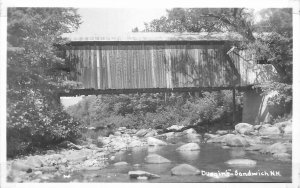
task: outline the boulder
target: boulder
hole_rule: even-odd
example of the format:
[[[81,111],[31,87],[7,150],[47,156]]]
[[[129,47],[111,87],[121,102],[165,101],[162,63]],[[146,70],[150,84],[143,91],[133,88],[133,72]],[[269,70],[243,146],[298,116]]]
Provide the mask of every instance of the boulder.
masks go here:
[[[254,128],[254,130],[258,130],[263,126],[261,125],[256,125],[252,128]]]
[[[179,137],[186,136],[186,133],[184,132],[175,132],[174,135],[175,137]]]
[[[216,134],[221,135],[229,134],[228,133],[228,131],[226,130],[220,130],[216,131]]]
[[[229,138],[237,135],[231,134],[227,134],[225,135],[214,137],[213,137],[207,140],[208,143],[225,143],[228,137]]]
[[[193,133],[191,134],[186,134],[185,137],[186,137],[188,142],[199,142],[197,143],[201,142],[200,135],[198,134]]]
[[[114,136],[121,136],[123,134],[121,132],[117,131],[114,133]]]
[[[79,150],[82,149],[82,146],[79,146],[69,141],[64,141],[59,144],[57,145],[64,148]]]
[[[38,168],[43,166],[45,164],[37,157],[29,157],[26,162],[26,164],[33,168]]]
[[[163,163],[170,163],[171,161],[159,155],[155,154],[150,154],[145,158],[145,162],[148,163],[158,164]]]
[[[235,136],[226,137],[225,142],[227,146],[238,147],[244,147],[249,145],[249,143],[244,137],[237,135],[233,135]]]
[[[277,143],[273,144],[267,147],[261,149],[260,152],[263,153],[272,153],[270,154],[279,153],[285,153],[287,152],[287,148],[284,144],[280,143]]]
[[[84,161],[83,165],[88,167],[93,166],[98,164],[97,160],[93,159],[89,159],[89,160]]]
[[[287,153],[276,153],[272,155],[279,160],[283,161],[287,161],[291,160],[291,155]]]
[[[230,147],[228,146],[220,146],[224,149],[230,149]]]
[[[128,163],[123,161],[121,162],[114,163],[114,166],[121,166],[128,165]]]
[[[172,175],[183,176],[194,175],[198,175],[200,174],[200,170],[195,167],[192,166],[188,164],[181,164],[171,169],[171,173]]]
[[[121,132],[122,132],[126,131],[126,127],[119,127],[117,130]]]
[[[72,153],[68,155],[67,154],[66,159],[69,161],[78,162],[82,162],[86,160],[87,160],[87,156],[83,155],[79,153]]]
[[[151,131],[144,135],[144,137],[152,137],[157,135],[158,134],[156,130],[151,130]]]
[[[283,129],[284,134],[292,134],[292,125],[289,125],[287,126]]]
[[[279,122],[280,123],[275,123],[273,126],[277,127],[281,130],[283,131],[285,127],[290,126],[292,126],[292,122],[290,119],[289,121]]]
[[[150,172],[143,171],[137,170],[139,171],[129,171],[128,174],[130,178],[138,179],[138,178],[140,179],[142,177],[146,177],[148,179],[160,178],[160,176],[157,176],[159,175],[148,173]]]
[[[231,160],[225,162],[225,163],[230,166],[241,166],[252,167],[256,166],[256,161],[248,159],[233,159]]]
[[[111,141],[111,139],[107,137],[103,137],[99,136],[97,139],[98,145],[100,143],[102,145],[106,145],[110,143]]]
[[[251,146],[246,148],[245,150],[248,151],[259,151],[260,150],[265,146],[261,145],[253,145]]]
[[[239,124],[235,125],[235,129],[238,133],[243,134],[248,134],[253,131],[254,131],[254,129],[253,125],[246,123],[237,123]]]
[[[183,129],[185,127],[183,125],[179,126],[180,125],[173,125],[169,127],[168,126],[167,130],[172,131],[179,131]]]
[[[218,137],[220,135],[208,134],[210,133],[205,133],[204,136],[205,138],[209,139]]]
[[[127,149],[127,145],[126,142],[125,142],[121,140],[117,140],[113,141],[110,145],[114,148],[113,149],[118,151],[121,150],[126,150]]]
[[[192,128],[189,129],[185,130],[182,132],[185,134],[197,134],[197,132]]]
[[[31,166],[28,165],[28,163],[27,165],[25,161],[14,161],[11,166],[12,171],[13,170],[22,171],[29,173],[33,171],[32,170]]]
[[[148,137],[147,140],[148,145],[151,146],[162,146],[167,145],[167,143],[163,141],[152,137]]]
[[[148,129],[142,129],[138,131],[135,133],[136,136],[141,137],[145,136],[149,131],[150,133],[151,128],[150,130]]]
[[[131,148],[134,147],[140,147],[144,145],[143,142],[142,142],[138,140],[134,140],[131,142],[129,142],[131,143],[127,146]]]
[[[262,135],[277,135],[281,133],[280,129],[278,127],[266,125],[263,125],[259,130],[259,134]]]
[[[181,146],[176,149],[178,151],[189,151],[200,150],[200,146],[196,143],[187,143],[189,144],[185,144]]]
[[[175,137],[175,133],[173,132],[170,132],[163,134],[166,138],[166,139],[170,139]]]

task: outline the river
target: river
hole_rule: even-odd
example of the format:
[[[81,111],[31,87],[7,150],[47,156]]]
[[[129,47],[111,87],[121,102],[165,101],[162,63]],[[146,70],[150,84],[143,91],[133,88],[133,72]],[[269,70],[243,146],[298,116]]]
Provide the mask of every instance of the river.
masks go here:
[[[95,171],[78,171],[70,175],[70,178],[64,178],[62,177],[54,179],[53,182],[68,182],[72,181],[76,182],[171,182],[244,182],[291,182],[292,172],[292,162],[281,161],[273,158],[271,155],[263,154],[253,151],[247,151],[242,147],[222,148],[222,144],[204,143],[200,144],[200,151],[188,151],[180,152],[175,149],[184,144],[184,142],[182,141],[172,143],[166,146],[147,146],[135,148],[124,151],[120,151],[114,154],[115,159],[109,162],[110,163],[108,167],[104,169]],[[176,166],[184,163],[189,164],[197,168],[201,171],[201,175],[189,176],[171,176],[171,169]],[[134,170],[141,170],[156,174],[160,176],[160,178],[148,180],[143,180],[129,179],[128,172]],[[236,167],[228,166],[225,162],[231,159],[242,159],[240,158],[256,160],[257,164],[253,167]],[[158,154],[170,160],[172,163],[158,164],[149,164],[145,163],[144,159],[147,155],[154,153]],[[112,164],[123,161],[128,163],[127,165],[115,166]],[[233,174],[229,177],[224,175],[226,171]],[[250,176],[245,173],[252,173]],[[215,173],[224,173],[220,175]]]

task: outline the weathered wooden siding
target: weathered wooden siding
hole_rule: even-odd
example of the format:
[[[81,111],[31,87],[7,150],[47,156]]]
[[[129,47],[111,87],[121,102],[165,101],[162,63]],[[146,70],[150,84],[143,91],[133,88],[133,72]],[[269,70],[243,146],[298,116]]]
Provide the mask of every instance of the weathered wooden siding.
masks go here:
[[[77,46],[71,46],[67,51],[67,60],[76,66],[77,74],[76,81],[83,82],[84,88],[105,89],[123,89],[146,88],[165,88],[188,87],[223,87],[236,85],[237,86],[244,86],[259,82],[263,79],[269,79],[268,75],[260,76],[265,68],[252,62],[247,61],[233,53],[229,55],[232,60],[239,75],[238,77],[226,58],[226,52],[223,45],[195,45],[185,44],[177,45],[155,44],[150,45],[142,44],[91,45]],[[238,52],[242,56],[249,58],[245,52]],[[240,76],[239,80],[236,79]]]

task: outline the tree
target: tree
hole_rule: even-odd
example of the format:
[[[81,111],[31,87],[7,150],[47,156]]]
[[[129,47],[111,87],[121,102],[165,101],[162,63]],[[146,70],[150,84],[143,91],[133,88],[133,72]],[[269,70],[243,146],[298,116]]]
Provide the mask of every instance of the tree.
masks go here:
[[[189,9],[178,8],[167,10],[167,15],[153,20],[149,23],[145,23],[145,31],[158,32],[235,32],[243,36],[243,41],[237,45],[238,49],[246,49],[255,53],[256,61],[263,64],[272,64],[278,74],[277,82],[271,83],[265,83],[255,86],[262,89],[265,94],[271,91],[277,91],[278,94],[268,100],[269,109],[275,109],[272,115],[279,117],[291,112],[292,106],[292,100],[293,54],[293,39],[292,8],[263,9],[259,13],[262,19],[258,22],[254,22],[254,17],[253,10],[242,8],[187,8]]]
[[[64,112],[58,101],[57,91],[71,87],[71,86],[65,82],[65,78],[69,74],[63,70],[67,65],[61,55],[61,51],[59,47],[67,41],[62,36],[62,34],[71,32],[78,28],[80,23],[80,18],[75,9],[69,8],[8,8],[8,23],[7,30],[8,34],[7,83],[7,126],[8,154],[15,155],[22,149],[16,147],[25,144],[24,148],[28,150],[29,146],[40,146],[64,140],[79,137],[79,124],[71,118],[68,114]],[[12,153],[13,148],[15,149]]]
[[[262,20],[258,23],[254,23],[254,17],[253,10],[242,8],[190,8],[186,9],[180,8],[174,8],[176,9],[167,10],[168,15],[152,20],[149,24],[145,22],[145,31],[150,32],[236,32],[243,36],[244,41],[238,48],[247,48],[255,51],[258,60],[263,63],[269,63],[273,65],[278,72],[281,82],[292,83],[292,9],[266,9],[261,11]]]

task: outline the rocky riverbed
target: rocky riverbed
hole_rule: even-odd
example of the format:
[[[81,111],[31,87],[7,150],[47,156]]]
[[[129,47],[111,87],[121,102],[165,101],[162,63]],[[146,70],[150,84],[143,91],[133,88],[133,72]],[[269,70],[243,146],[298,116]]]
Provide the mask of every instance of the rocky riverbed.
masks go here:
[[[123,169],[119,177],[126,175],[128,180],[132,179],[144,181],[152,180],[160,182],[166,175],[170,178],[176,176],[180,177],[184,176],[194,177],[191,181],[202,181],[200,160],[199,152],[206,152],[205,147],[209,145],[223,151],[230,150],[230,158],[226,161],[222,162],[221,166],[232,167],[243,167],[252,168],[258,165],[255,159],[246,157],[250,154],[258,156],[266,161],[275,161],[283,162],[291,166],[292,152],[292,121],[287,121],[272,125],[268,124],[260,125],[253,125],[245,123],[240,123],[236,125],[234,130],[221,130],[211,133],[200,135],[193,129],[186,129],[182,126],[173,126],[168,129],[168,132],[160,134],[154,129],[129,130],[124,127],[120,127],[114,134],[107,137],[98,137],[96,145],[89,142],[82,145],[76,145],[70,142],[64,142],[60,145],[65,148],[58,151],[49,150],[43,154],[38,154],[7,161],[7,178],[9,182],[52,182],[57,181],[68,182],[73,181],[88,182],[96,180],[102,181],[105,173],[109,174],[109,169]],[[140,163],[132,164],[118,156],[120,152],[127,152],[127,155],[137,155],[133,152],[127,151],[133,151],[139,148],[146,149],[141,159],[144,166]],[[180,155],[187,156],[188,160],[181,161],[185,163],[179,164],[173,159],[171,155],[164,155],[164,152],[156,152],[158,148],[163,148],[172,152],[176,155]],[[144,168],[147,164],[152,165],[159,164],[168,166],[161,175],[157,170],[149,168]],[[75,174],[90,174],[87,172],[97,172],[90,176],[84,176],[84,178],[71,178]]]

